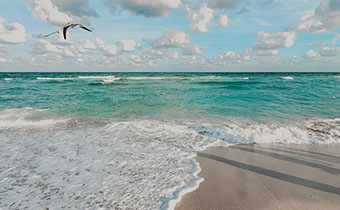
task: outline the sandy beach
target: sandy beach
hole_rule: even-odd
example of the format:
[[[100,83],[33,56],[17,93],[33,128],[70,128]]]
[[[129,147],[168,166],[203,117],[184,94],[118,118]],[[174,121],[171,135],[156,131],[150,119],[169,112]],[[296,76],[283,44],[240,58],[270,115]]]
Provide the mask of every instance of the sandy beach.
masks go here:
[[[324,210],[328,209],[333,210],[340,209],[340,145],[287,145],[279,144],[257,145],[242,145],[227,147],[210,147],[204,151],[199,153],[196,159],[200,164],[202,170],[199,175],[204,178],[198,189],[183,196],[182,200],[176,205],[176,210],[207,210],[222,209],[257,210],[261,209],[272,210],[276,209],[303,210]]]

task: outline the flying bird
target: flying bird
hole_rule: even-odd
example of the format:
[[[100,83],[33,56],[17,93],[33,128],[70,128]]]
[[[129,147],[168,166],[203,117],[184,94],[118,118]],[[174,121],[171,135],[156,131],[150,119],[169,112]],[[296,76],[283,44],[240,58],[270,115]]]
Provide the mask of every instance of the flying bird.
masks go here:
[[[56,31],[46,35],[43,37],[47,37],[56,33],[60,33],[61,31],[63,32],[63,36],[66,41],[66,37],[67,31],[69,28],[81,28],[90,32],[92,32],[91,30],[80,24],[75,24],[69,23],[62,28]]]

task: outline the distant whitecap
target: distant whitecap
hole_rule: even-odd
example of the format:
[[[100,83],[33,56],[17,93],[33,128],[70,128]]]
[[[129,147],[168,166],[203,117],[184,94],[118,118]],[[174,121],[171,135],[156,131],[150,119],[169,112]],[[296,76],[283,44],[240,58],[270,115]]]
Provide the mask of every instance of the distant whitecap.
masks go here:
[[[294,78],[289,76],[285,77],[282,77],[282,79],[291,80],[295,79]]]
[[[77,78],[57,78],[43,77],[37,77],[37,80],[74,80]]]

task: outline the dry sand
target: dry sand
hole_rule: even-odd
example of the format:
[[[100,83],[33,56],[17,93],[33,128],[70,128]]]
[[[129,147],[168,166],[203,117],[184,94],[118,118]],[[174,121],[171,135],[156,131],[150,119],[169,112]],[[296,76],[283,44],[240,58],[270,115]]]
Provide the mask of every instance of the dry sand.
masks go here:
[[[340,145],[284,145],[278,144],[276,145],[239,145],[226,148],[222,147],[211,147],[204,151],[198,154],[196,159],[200,164],[202,170],[199,175],[205,179],[200,185],[198,189],[183,196],[182,200],[176,205],[176,210],[220,210],[224,209],[229,210],[273,210],[340,210]]]

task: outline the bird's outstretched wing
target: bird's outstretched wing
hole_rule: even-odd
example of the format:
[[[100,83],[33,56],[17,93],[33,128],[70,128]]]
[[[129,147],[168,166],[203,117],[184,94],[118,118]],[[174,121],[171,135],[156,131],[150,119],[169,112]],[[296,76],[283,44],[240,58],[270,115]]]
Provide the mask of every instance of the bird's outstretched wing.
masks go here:
[[[90,32],[91,32],[93,31],[87,28],[82,25],[80,25],[80,29],[81,28]]]
[[[49,34],[43,36],[46,37],[47,37],[57,33],[59,33],[59,31],[56,31]]]

